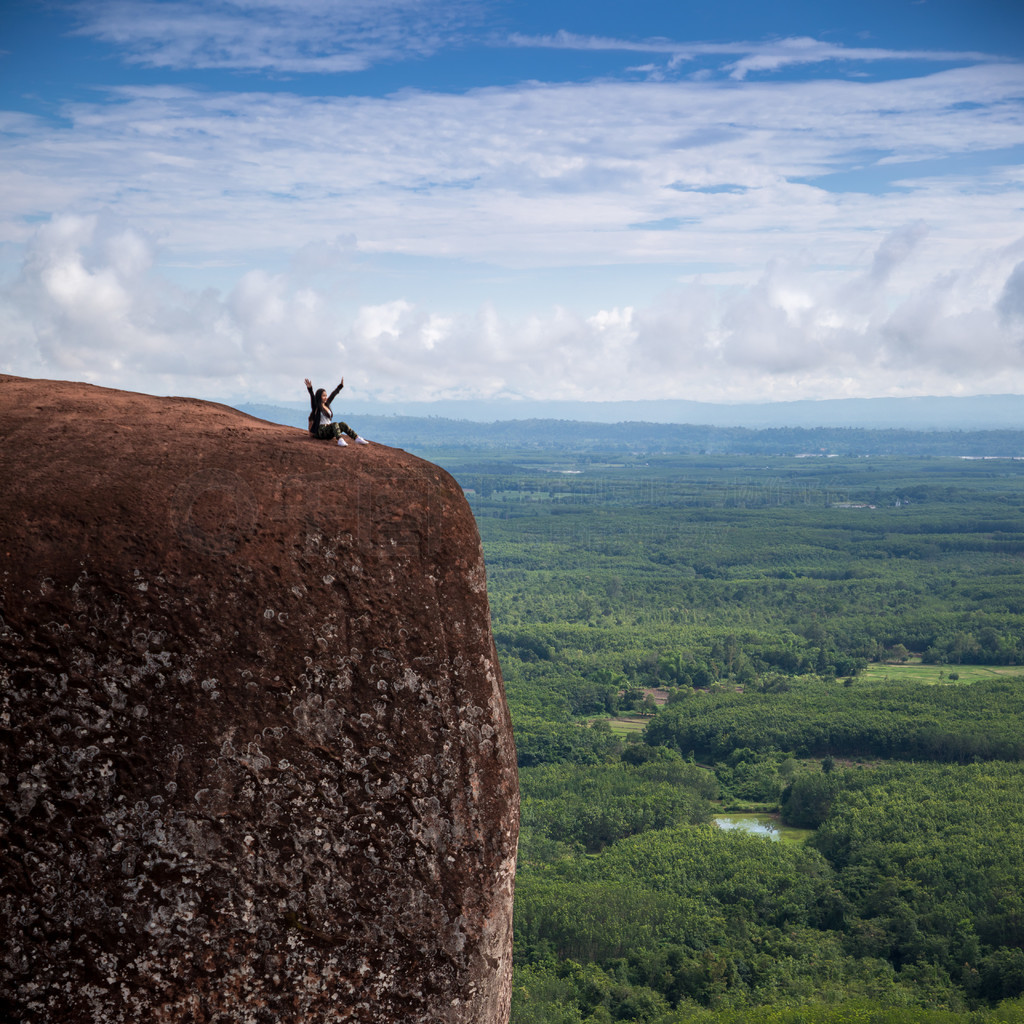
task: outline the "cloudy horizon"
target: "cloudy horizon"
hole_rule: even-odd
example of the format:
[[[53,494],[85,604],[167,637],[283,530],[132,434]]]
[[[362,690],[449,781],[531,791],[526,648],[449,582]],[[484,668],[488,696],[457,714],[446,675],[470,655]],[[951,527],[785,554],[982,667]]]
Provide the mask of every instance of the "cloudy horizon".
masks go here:
[[[148,391],[252,401],[293,399],[303,377],[344,377],[351,397],[387,402],[451,399],[782,401],[825,398],[1024,393],[1024,37],[995,3],[873,3],[839,18],[795,2],[765,14],[755,4],[727,3],[718,18],[692,4],[642,3],[613,17],[573,3],[401,0],[114,1],[20,6],[4,42],[4,185],[0,210],[0,372]]]

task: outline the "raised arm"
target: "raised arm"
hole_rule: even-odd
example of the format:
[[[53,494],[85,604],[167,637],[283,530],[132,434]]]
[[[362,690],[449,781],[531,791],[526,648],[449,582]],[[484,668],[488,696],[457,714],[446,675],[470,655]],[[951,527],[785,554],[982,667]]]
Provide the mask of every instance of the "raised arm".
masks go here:
[[[316,411],[316,403],[314,391],[310,379],[306,377],[305,384],[311,400],[311,413]]]
[[[340,382],[333,392],[332,391],[327,400],[327,405],[330,406],[334,399],[344,386],[344,378],[342,377]]]

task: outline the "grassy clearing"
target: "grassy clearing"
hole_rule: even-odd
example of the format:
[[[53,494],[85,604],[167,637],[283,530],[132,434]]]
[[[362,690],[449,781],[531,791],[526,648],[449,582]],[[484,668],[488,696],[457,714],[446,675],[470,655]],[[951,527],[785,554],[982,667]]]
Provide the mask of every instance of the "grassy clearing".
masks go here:
[[[994,678],[1024,675],[1024,666],[956,665],[942,665],[922,664],[919,658],[902,663],[870,663],[856,680],[874,684],[914,682],[941,685],[963,685]],[[958,678],[951,679],[951,673]]]
[[[613,734],[621,737],[640,734],[651,720],[651,716],[635,716],[603,717],[580,719],[577,723],[585,728],[589,728],[606,723]]]
[[[612,733],[622,736],[633,734],[637,734],[643,731],[650,719],[645,717],[619,717],[609,719]]]

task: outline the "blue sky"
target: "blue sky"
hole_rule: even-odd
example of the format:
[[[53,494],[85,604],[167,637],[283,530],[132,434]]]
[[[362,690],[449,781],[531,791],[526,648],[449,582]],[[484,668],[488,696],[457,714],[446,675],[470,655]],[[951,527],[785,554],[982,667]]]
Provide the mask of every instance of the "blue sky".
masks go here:
[[[14,3],[0,19],[0,371],[240,401],[301,397],[301,378],[345,376],[350,399],[378,402],[502,398],[589,400],[668,398],[726,402],[852,397],[1024,393],[1024,4],[1004,0],[756,3],[365,0],[104,0]]]

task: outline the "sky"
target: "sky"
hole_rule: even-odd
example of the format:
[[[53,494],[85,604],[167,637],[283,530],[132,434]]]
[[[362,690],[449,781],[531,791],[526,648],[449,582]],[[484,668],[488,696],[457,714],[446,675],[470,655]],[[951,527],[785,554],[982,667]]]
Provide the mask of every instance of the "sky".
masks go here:
[[[514,399],[591,401],[673,399],[728,403],[859,397],[1024,394],[1024,4],[1018,0],[631,0],[37,0],[7,0],[0,25],[0,372],[237,402],[303,399],[303,377],[329,387],[344,375],[347,398],[377,402]]]

